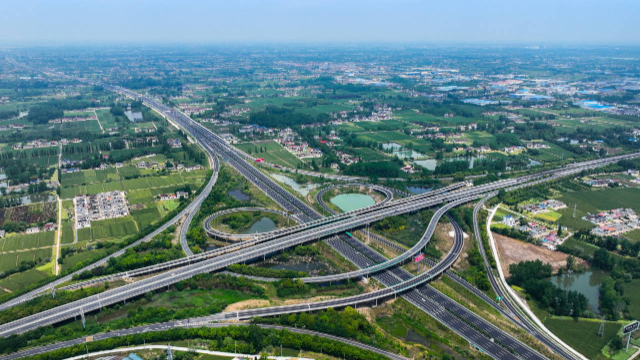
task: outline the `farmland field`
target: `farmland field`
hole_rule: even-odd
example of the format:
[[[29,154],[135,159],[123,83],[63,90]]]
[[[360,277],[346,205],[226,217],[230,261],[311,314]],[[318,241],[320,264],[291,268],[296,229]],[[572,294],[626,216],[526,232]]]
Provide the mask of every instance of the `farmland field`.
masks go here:
[[[353,151],[355,156],[360,157],[361,161],[365,162],[378,161],[391,160],[391,157],[386,156],[377,152],[374,150],[367,148],[354,148]]]
[[[286,167],[295,168],[301,163],[301,160],[299,159],[279,144],[273,141],[268,142],[235,144],[234,146],[247,153],[251,152],[250,155],[259,158],[264,158],[266,162],[272,163]],[[264,149],[264,152],[259,152],[261,147]]]
[[[559,199],[569,206],[572,204],[577,204],[577,210],[586,213],[586,212],[595,213],[602,210],[608,210],[621,207],[634,209],[636,212],[640,212],[640,189],[636,188],[619,188],[615,189],[595,190],[586,190],[564,193]]]
[[[18,250],[35,248],[49,246],[53,245],[55,241],[55,231],[49,231],[33,234],[25,234],[9,236],[0,240],[0,251],[4,252]]]
[[[637,296],[630,296],[631,302],[628,308],[631,318],[636,319],[640,319],[640,298]],[[624,288],[625,294],[640,294],[640,279],[634,279],[630,281],[632,282],[624,283]]]
[[[116,125],[116,121],[114,117],[110,112],[110,111],[106,109],[102,109],[100,110],[96,110],[96,113],[100,122],[105,129],[111,127],[115,127]]]
[[[43,259],[51,258],[52,254],[51,249],[39,249],[37,250],[27,251],[12,253],[8,253],[0,254],[0,271],[6,271],[14,268],[18,265],[23,261],[36,261],[39,259],[45,260]]]
[[[135,224],[130,216],[124,217],[94,221],[91,223],[92,237],[94,241],[97,240],[124,237],[124,236],[136,234],[138,231]]]
[[[8,289],[12,291],[20,290],[22,288],[28,286],[41,280],[47,277],[49,275],[45,273],[36,269],[31,269],[29,270],[11,275],[4,279],[0,280],[0,286]]]
[[[539,149],[540,154],[531,156],[534,160],[542,162],[552,162],[565,160],[572,159],[580,159],[580,156],[561,147],[551,143],[545,143],[551,147]]]
[[[553,211],[548,211],[543,213],[537,214],[533,217],[543,220],[543,221],[554,222],[558,221],[563,215],[557,212]]]
[[[160,220],[161,216],[155,204],[149,204],[153,206],[146,209],[138,210],[132,210],[131,214],[133,218],[137,224],[139,229],[143,229],[150,225],[155,221]]]
[[[95,257],[103,257],[107,254],[107,250],[103,249],[95,249],[97,250],[92,250],[76,253],[65,258],[62,267],[62,271],[64,271],[75,266],[77,263],[86,261]]]
[[[547,318],[544,323],[545,326],[566,343],[579,351],[589,359],[596,359],[600,357],[606,359],[601,353],[601,349],[608,343],[621,327],[621,324],[614,322],[605,322],[604,337],[599,337],[598,332],[600,325],[600,320],[585,320],[583,319],[577,320],[566,318]]]
[[[577,240],[572,237],[566,240],[563,245],[571,249],[576,249],[581,252],[583,256],[589,256],[594,255],[592,254],[600,248],[595,245],[587,243]]]
[[[145,190],[134,191],[126,193],[127,200],[128,200],[130,204],[140,204],[154,201],[154,198],[150,190],[145,189]]]
[[[73,227],[70,221],[63,221],[62,224],[62,231],[61,242],[62,244],[66,244],[73,243],[75,239],[75,236]]]
[[[632,230],[632,231],[625,233],[624,236],[625,237],[634,242],[636,242],[640,241],[640,230]]]

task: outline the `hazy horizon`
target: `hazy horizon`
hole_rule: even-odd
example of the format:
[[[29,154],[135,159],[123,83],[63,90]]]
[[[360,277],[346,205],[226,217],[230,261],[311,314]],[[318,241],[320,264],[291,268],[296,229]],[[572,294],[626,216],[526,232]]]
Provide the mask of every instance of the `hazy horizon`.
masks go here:
[[[481,44],[488,45],[639,45],[640,23],[636,20],[640,14],[640,2],[631,0],[598,1],[594,0],[542,0],[531,2],[453,0],[448,2],[360,0],[345,1],[243,0],[228,2],[197,0],[178,1],[124,0],[26,0],[3,4],[4,9],[0,15],[1,44],[55,44],[122,43],[174,44],[183,43],[207,44],[250,43],[325,43],[329,44],[378,43],[448,44],[463,45]]]

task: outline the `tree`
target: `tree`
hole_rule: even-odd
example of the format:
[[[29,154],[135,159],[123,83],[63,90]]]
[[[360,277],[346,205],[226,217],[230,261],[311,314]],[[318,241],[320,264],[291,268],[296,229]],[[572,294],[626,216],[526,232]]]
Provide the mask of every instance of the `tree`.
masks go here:
[[[605,248],[600,248],[594,252],[593,256],[592,265],[597,268],[604,270],[610,271],[614,268],[615,264],[615,260],[611,254]]]
[[[573,270],[573,268],[575,264],[575,258],[573,255],[569,255],[566,260],[566,266],[567,270]]]

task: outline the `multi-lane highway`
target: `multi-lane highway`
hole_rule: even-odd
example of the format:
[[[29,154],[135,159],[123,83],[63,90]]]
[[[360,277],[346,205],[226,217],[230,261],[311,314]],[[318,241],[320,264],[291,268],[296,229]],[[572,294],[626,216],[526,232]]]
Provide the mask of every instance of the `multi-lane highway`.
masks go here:
[[[99,341],[129,335],[165,331],[173,329],[195,327],[202,327],[219,328],[231,326],[249,326],[249,323],[211,323],[180,321],[171,321],[169,322],[159,323],[118,330],[92,335],[92,341]],[[261,324],[255,324],[264,329],[286,330],[293,333],[316,336],[326,339],[337,341],[382,355],[394,360],[410,360],[403,356],[387,351],[353,340],[341,337],[309,330],[282,326]],[[29,357],[77,345],[85,344],[87,340],[86,336],[75,339],[27,349],[11,354],[0,356],[0,360],[12,360]]]
[[[329,302],[302,304],[285,309],[265,309],[247,310],[242,316],[272,315],[284,310],[290,311],[303,311],[326,307],[375,301],[379,299],[404,293],[405,298],[449,326],[457,333],[496,358],[528,358],[535,359],[543,357],[510,336],[432,288],[423,284],[444,271],[452,264],[461,248],[457,240],[451,253],[427,272],[414,277],[357,240],[344,235],[332,236],[390,216],[394,216],[440,204],[458,201],[467,201],[494,191],[533,185],[579,172],[583,169],[591,168],[638,155],[632,154],[569,165],[563,168],[436,195],[424,196],[419,195],[384,204],[354,213],[341,214],[325,219],[301,200],[289,193],[248,162],[254,159],[230,146],[219,137],[181,113],[145,96],[111,85],[99,84],[142,101],[176,123],[190,133],[197,141],[233,166],[244,176],[287,211],[296,214],[304,223],[297,229],[284,232],[269,239],[256,239],[254,243],[244,244],[243,252],[231,252],[227,249],[224,254],[186,266],[173,272],[152,277],[53,309],[0,326],[0,335],[19,333],[102,307],[190,277],[198,273],[214,271],[235,263],[251,260],[293,246],[316,239],[334,236],[326,242],[368,273],[374,273],[376,278],[388,288],[346,299],[337,299]],[[411,248],[401,257],[411,253]],[[241,316],[239,311],[235,317]]]

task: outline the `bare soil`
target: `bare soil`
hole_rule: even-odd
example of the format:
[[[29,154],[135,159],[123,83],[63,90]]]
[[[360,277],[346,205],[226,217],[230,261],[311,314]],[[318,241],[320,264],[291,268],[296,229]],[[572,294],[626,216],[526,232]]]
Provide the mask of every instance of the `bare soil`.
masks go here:
[[[252,299],[248,299],[250,300],[246,300],[231,304],[226,307],[223,312],[229,312],[242,310],[249,309],[265,307],[270,305],[270,300]]]
[[[493,236],[497,247],[501,262],[501,266],[505,277],[509,277],[508,265],[524,261],[529,261],[540,260],[544,263],[548,263],[552,265],[554,272],[561,267],[566,266],[566,259],[568,255],[561,252],[550,250],[544,247],[538,246],[501,235],[493,232]]]
[[[434,238],[437,239],[435,245],[436,249],[440,251],[443,255],[449,252],[453,245],[454,237],[450,234],[453,230],[453,226],[449,223],[444,224],[438,224],[434,234]]]

